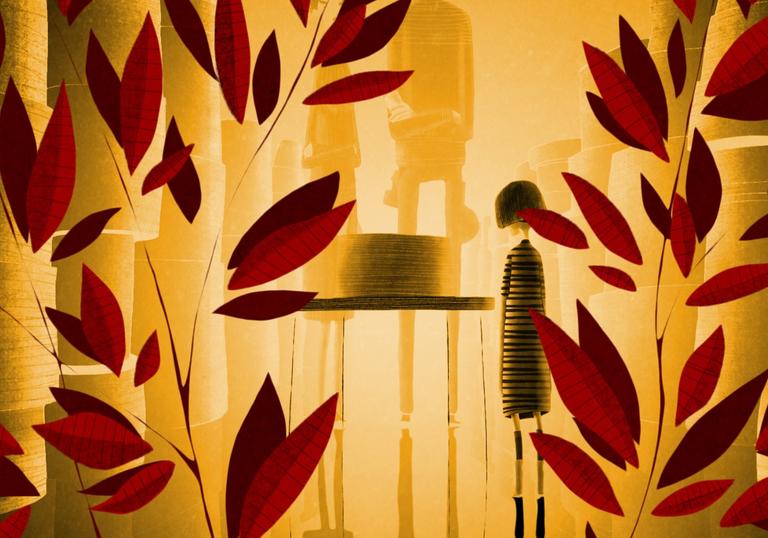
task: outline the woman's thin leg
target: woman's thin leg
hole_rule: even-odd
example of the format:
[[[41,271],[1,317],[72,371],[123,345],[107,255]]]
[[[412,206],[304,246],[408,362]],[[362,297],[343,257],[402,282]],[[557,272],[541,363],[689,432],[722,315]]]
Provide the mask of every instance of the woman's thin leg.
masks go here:
[[[523,459],[522,442],[522,435],[519,415],[515,414],[512,417],[514,425],[515,447],[516,458],[515,471],[515,487],[514,498],[516,515],[515,528],[515,538],[524,538],[524,516],[522,492]]]
[[[544,478],[543,459],[540,454],[537,454],[537,491],[538,495],[537,502],[537,511],[536,534],[536,538],[541,538],[545,536],[545,515],[544,492]],[[534,415],[536,422],[536,430],[538,434],[543,432],[541,413],[535,411]]]

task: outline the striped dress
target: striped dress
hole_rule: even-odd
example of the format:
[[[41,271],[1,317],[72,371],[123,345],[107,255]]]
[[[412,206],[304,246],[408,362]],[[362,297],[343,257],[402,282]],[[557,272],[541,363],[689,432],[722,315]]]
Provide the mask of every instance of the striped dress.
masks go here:
[[[501,387],[504,416],[509,417],[516,414],[523,418],[532,418],[534,412],[547,413],[550,408],[551,379],[549,369],[534,325],[527,309],[532,308],[543,314],[545,310],[545,293],[543,269],[540,255],[528,240],[524,239],[521,243],[509,252],[505,266],[501,294],[503,298],[502,341],[500,372]]]

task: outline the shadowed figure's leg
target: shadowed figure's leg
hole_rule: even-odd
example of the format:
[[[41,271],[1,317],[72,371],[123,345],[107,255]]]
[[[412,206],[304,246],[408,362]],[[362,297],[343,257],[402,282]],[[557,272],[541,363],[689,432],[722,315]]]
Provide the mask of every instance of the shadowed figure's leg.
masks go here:
[[[537,509],[536,532],[536,537],[540,538],[545,536],[545,513],[544,490],[543,457],[537,453]],[[536,422],[536,433],[543,433],[541,413],[535,411],[534,415]]]
[[[522,490],[523,459],[522,442],[522,435],[519,415],[515,414],[512,417],[514,425],[515,449],[516,458],[515,471],[515,490],[514,494],[515,510],[515,538],[524,538],[524,516]]]

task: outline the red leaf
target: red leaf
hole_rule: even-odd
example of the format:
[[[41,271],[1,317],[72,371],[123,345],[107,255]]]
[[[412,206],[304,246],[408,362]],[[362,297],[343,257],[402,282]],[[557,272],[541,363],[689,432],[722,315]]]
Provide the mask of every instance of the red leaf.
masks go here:
[[[722,187],[720,175],[712,153],[699,131],[695,128],[686,179],[686,197],[696,229],[697,237],[700,243],[715,223],[718,213],[722,196]]]
[[[200,181],[192,158],[186,160],[180,171],[168,182],[169,189],[176,203],[184,215],[188,222],[192,223],[201,205],[201,190]],[[185,146],[174,117],[173,117],[167,130],[163,154],[163,159],[169,158],[173,154],[183,149]]]
[[[240,519],[247,491],[257,472],[267,458],[286,437],[286,425],[281,403],[268,373],[263,384],[237,434],[230,457],[226,485],[226,509],[228,536],[239,536]]]
[[[695,350],[686,362],[680,377],[675,425],[679,425],[708,402],[714,392],[722,368],[725,346],[723,330],[721,325]]]
[[[596,276],[608,284],[618,288],[633,292],[637,289],[635,284],[631,276],[621,270],[614,267],[598,265],[590,265],[589,267]]]
[[[353,201],[300,222],[289,224],[278,229],[257,244],[247,255],[231,277],[228,288],[234,290],[263,284],[294,270],[308,262],[328,246],[345,222],[356,202]]]
[[[75,142],[69,103],[67,98],[66,85],[62,82],[56,104],[40,144],[36,159],[30,175],[28,189],[26,195],[26,211],[29,222],[30,241],[35,252],[44,245],[59,226],[68,208],[74,190],[76,171]]]
[[[696,234],[694,222],[686,201],[679,194],[675,194],[673,203],[670,230],[670,241],[673,254],[683,276],[687,277],[690,273],[691,268],[696,246]]]
[[[153,448],[138,435],[110,418],[91,412],[80,412],[48,424],[33,425],[34,430],[49,443],[71,459],[86,466],[98,469],[109,469],[125,464],[150,452]]]
[[[720,524],[723,527],[732,527],[751,523],[757,524],[762,522],[768,518],[768,504],[764,501],[768,496],[768,478],[764,478],[749,488],[735,501],[722,518]]]
[[[640,413],[637,392],[626,364],[611,340],[585,306],[577,299],[577,311],[580,346],[607,382],[621,404],[633,438],[636,442],[640,442],[641,430]]]
[[[768,213],[755,222],[742,236],[739,240],[745,241],[749,240],[762,239],[768,237]]]
[[[751,6],[757,2],[757,0],[736,0],[743,13],[744,18],[748,18]]]
[[[671,215],[670,211],[657,192],[644,175],[641,173],[641,191],[644,208],[651,221],[667,240],[670,234],[671,220]]]
[[[647,48],[627,21],[621,15],[619,19],[620,35],[620,47],[622,59],[626,74],[651,108],[663,138],[666,139],[668,134],[668,114],[666,97],[661,79],[655,64]]]
[[[120,87],[120,121],[121,137],[130,173],[133,173],[151,144],[156,129],[162,97],[162,67],[159,43],[151,17],[148,12],[141,30],[130,52],[126,62]]]
[[[700,511],[710,506],[720,499],[733,482],[732,478],[725,480],[710,480],[693,483],[668,496],[655,507],[651,514],[660,517],[674,517],[692,514]]]
[[[744,297],[768,287],[768,263],[764,264],[755,264],[739,266],[725,270],[712,277],[701,285],[691,294],[686,302],[687,306],[709,306],[724,303]]]
[[[18,467],[5,457],[0,457],[0,477],[2,477],[2,481],[0,481],[0,497],[19,496],[39,496],[39,492]]]
[[[80,319],[71,315],[57,310],[50,307],[45,307],[46,313],[56,329],[70,344],[83,354],[87,356],[96,359],[95,354],[91,348],[85,336]]]
[[[653,115],[651,108],[631,80],[607,54],[585,42],[584,49],[591,73],[610,113],[628,134],[661,159],[665,161],[669,161],[661,131]]]
[[[68,23],[71,25],[76,19],[83,10],[90,4],[92,0],[70,0],[70,4],[66,16],[67,14]]]
[[[271,527],[290,506],[299,494],[314,471],[327,445],[334,423],[338,393],[323,404],[275,448],[256,473],[249,486],[244,500],[242,513],[240,517],[240,535],[246,538],[259,537]]]
[[[84,249],[96,240],[113,215],[118,212],[121,208],[111,208],[93,213],[87,216],[70,229],[57,245],[52,254],[51,259],[52,262],[72,255]]]
[[[22,237],[26,240],[29,232],[26,205],[26,200],[29,180],[35,161],[37,153],[37,146],[34,133],[22,99],[12,78],[10,77],[0,113],[0,173],[7,198],[17,226]]]
[[[684,88],[687,74],[687,64],[685,43],[681,28],[680,22],[678,19],[671,33],[667,46],[667,58],[669,68],[673,82],[676,97],[680,96]]]
[[[397,0],[365,18],[362,27],[352,41],[340,52],[322,62],[324,66],[343,64],[368,57],[386,46],[401,26],[411,4],[411,0]]]
[[[215,55],[222,91],[226,102],[233,115],[239,123],[243,123],[248,97],[250,74],[250,49],[247,25],[241,0],[219,0],[216,5],[215,22]]]
[[[232,254],[228,264],[228,269],[232,269],[240,265],[245,258],[258,243],[281,227],[311,218],[332,209],[338,193],[340,177],[338,171],[309,183],[293,191],[277,202],[260,217],[246,232],[239,241]]]
[[[624,460],[637,467],[638,459],[629,424],[621,404],[614,391],[594,362],[564,331],[548,318],[529,308],[529,313],[535,325],[556,386],[563,402],[572,415],[611,446]]]
[[[705,96],[718,96],[742,88],[748,84],[755,81],[768,73],[768,20],[763,19],[750,27],[733,42],[714,70],[711,76],[705,92]]]
[[[119,303],[107,285],[84,264],[82,274],[81,303],[81,316],[83,331],[88,342],[95,355],[96,360],[106,366],[119,377],[126,352],[124,321]]]
[[[334,22],[325,33],[321,39],[317,47],[311,63],[312,68],[316,66],[338,54],[348,46],[355,38],[362,29],[365,18],[366,7],[365,4],[359,4],[347,10],[343,14],[341,11]]]
[[[194,148],[194,144],[190,144],[166,157],[151,169],[144,181],[142,187],[142,196],[154,190],[163,186],[174,178],[181,170],[190,158],[191,153]]]
[[[217,308],[214,313],[236,318],[261,321],[274,319],[288,315],[298,311],[316,296],[317,292],[306,292],[277,290],[273,291],[252,292],[234,299]]]
[[[351,103],[371,99],[388,93],[397,89],[409,79],[414,71],[369,71],[350,75],[320,88],[303,100],[305,105],[338,104]]]
[[[716,97],[703,109],[701,113],[724,118],[749,121],[760,121],[768,119],[768,101],[764,97],[768,91],[768,74],[734,91]]]
[[[172,24],[180,39],[201,67],[217,81],[217,77],[214,68],[206,31],[198,13],[190,0],[164,0]]]
[[[768,455],[768,407],[763,415],[763,417],[759,432],[758,438],[756,442],[756,451],[763,455]]]
[[[702,416],[688,431],[669,459],[659,479],[658,488],[669,486],[693,475],[718,459],[731,445],[741,431],[751,415],[768,378],[768,370],[762,373],[732,393]]]
[[[365,6],[373,2],[375,0],[343,0],[338,13],[339,16],[345,14],[346,12],[359,6]]]
[[[69,10],[69,7],[72,1],[73,0],[57,0],[57,3],[62,14],[66,17]]]
[[[50,387],[50,390],[55,400],[67,414],[72,415],[85,412],[99,414],[116,422],[137,436],[140,436],[138,432],[131,422],[122,414],[104,401],[82,392],[70,389],[55,387]]]
[[[281,65],[279,49],[275,31],[273,31],[263,44],[257,57],[253,74],[253,97],[259,124],[263,123],[273,112],[278,102],[281,80]]]
[[[115,70],[98,40],[91,30],[88,44],[86,64],[86,76],[91,95],[98,110],[110,129],[118,143],[121,144],[120,131],[120,94],[121,82]]]
[[[113,496],[101,503],[91,507],[91,510],[119,514],[125,514],[133,512],[146,505],[161,493],[171,478],[174,468],[174,462],[164,460],[146,464],[134,469],[115,475],[112,479],[116,478],[121,475],[127,475],[125,480]]]
[[[27,505],[13,512],[0,522],[0,538],[21,538],[23,535],[29,521],[31,514],[31,506]]]
[[[592,528],[589,522],[587,522],[585,530],[585,538],[597,538],[597,537]]]
[[[674,0],[677,6],[690,22],[692,22],[695,15],[697,0]]]
[[[143,346],[138,356],[134,377],[134,386],[138,387],[143,384],[154,376],[158,370],[160,365],[160,352],[157,331],[153,331]]]
[[[310,0],[291,0],[292,4],[304,27],[306,27],[308,22],[308,18],[310,6]]]
[[[563,176],[574,196],[585,218],[597,237],[610,251],[635,264],[642,264],[642,256],[628,223],[616,206],[598,189],[589,182],[574,174],[563,172]]]
[[[593,459],[578,447],[566,440],[553,435],[538,433],[529,433],[537,452],[547,463],[570,490],[583,500],[594,507],[612,514],[623,516],[623,512],[607,477],[600,467],[595,463]]]
[[[542,209],[528,208],[523,210],[517,211],[517,215],[523,219],[538,234],[544,238],[570,248],[579,249],[584,249],[588,248],[587,239],[583,232],[575,224],[565,217],[553,211]]]
[[[11,455],[20,455],[24,453],[22,448],[12,434],[0,423],[0,457]]]
[[[624,470],[626,469],[626,464],[624,460],[614,449],[588,428],[580,421],[574,418],[574,421],[584,439],[589,445],[594,450],[602,457],[611,463]]]
[[[633,138],[621,127],[608,109],[603,99],[597,95],[590,92],[586,92],[588,102],[598,122],[613,136],[621,142],[631,147],[641,149],[645,149],[643,145],[638,142]]]

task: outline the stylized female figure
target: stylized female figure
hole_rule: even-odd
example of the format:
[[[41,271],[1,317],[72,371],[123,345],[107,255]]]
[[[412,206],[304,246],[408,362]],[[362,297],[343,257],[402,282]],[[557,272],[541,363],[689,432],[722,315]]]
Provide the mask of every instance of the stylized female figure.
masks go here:
[[[514,241],[520,234],[524,237],[507,255],[501,290],[502,299],[500,376],[504,415],[514,421],[516,460],[516,481],[514,497],[516,512],[515,537],[524,537],[524,518],[522,492],[522,476],[523,458],[520,419],[535,418],[537,433],[542,431],[541,415],[550,410],[551,379],[549,370],[535,326],[529,314],[529,309],[534,309],[543,314],[545,310],[545,293],[543,267],[539,253],[528,240],[529,225],[517,215],[518,211],[529,208],[545,208],[543,198],[536,185],[528,181],[515,181],[508,184],[496,198],[496,215],[499,228],[508,228]],[[538,487],[536,537],[544,536],[543,462],[539,456],[537,463]]]

